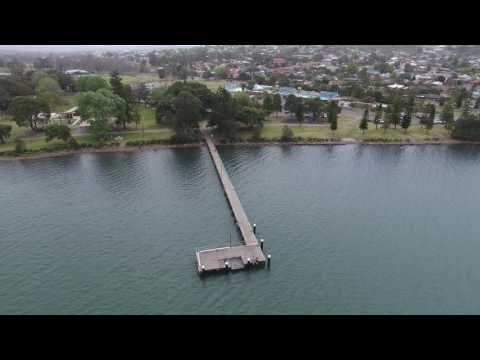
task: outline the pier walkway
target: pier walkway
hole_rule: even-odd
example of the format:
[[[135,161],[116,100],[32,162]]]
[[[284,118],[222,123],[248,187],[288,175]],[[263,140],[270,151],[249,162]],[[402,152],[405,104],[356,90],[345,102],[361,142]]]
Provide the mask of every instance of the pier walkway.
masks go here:
[[[209,134],[203,130],[205,141],[214,164],[225,194],[231,209],[238,228],[241,234],[244,245],[232,247],[226,247],[200,251],[196,252],[198,271],[201,273],[218,270],[238,270],[259,265],[265,265],[265,256],[258,241],[251,225],[243,208],[239,198],[224,166],[220,156]]]

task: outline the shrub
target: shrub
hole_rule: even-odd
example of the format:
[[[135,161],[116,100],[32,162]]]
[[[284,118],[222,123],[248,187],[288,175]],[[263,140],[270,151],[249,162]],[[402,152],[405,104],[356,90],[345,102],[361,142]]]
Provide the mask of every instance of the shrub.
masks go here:
[[[284,142],[292,141],[292,140],[294,136],[292,129],[285,125],[282,129],[281,141]]]
[[[18,154],[24,153],[27,149],[26,148],[26,144],[24,140],[17,138],[15,141],[15,153]]]

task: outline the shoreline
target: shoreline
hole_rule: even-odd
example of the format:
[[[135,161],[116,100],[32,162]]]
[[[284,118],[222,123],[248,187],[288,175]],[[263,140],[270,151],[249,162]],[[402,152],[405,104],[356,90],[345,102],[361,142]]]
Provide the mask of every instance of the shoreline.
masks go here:
[[[246,142],[220,143],[214,144],[219,147],[232,146],[249,146],[253,147],[268,146],[296,146],[319,145],[325,146],[352,145],[404,145],[408,146],[423,145],[442,145],[469,144],[480,145],[480,141],[465,141],[449,139],[450,140],[430,141],[417,141],[367,142],[356,140],[327,141],[289,142]],[[139,152],[153,150],[183,148],[196,148],[205,146],[205,143],[182,144],[158,144],[130,147],[110,147],[98,149],[67,150],[56,152],[47,152],[35,154],[14,156],[0,156],[0,161],[29,160],[43,159],[61,157],[73,155],[96,153],[126,153]]]

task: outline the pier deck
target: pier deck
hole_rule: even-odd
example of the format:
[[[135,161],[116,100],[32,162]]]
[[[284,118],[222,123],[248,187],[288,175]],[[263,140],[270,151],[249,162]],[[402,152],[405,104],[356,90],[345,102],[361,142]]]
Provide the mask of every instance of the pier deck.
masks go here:
[[[209,134],[204,132],[204,138],[213,161],[223,189],[229,204],[245,245],[212,249],[200,251],[196,253],[198,269],[199,273],[226,269],[225,262],[228,262],[229,270],[239,270],[251,266],[261,265],[265,264],[265,256],[254,233],[251,225],[243,208],[239,198],[224,166],[220,156]]]

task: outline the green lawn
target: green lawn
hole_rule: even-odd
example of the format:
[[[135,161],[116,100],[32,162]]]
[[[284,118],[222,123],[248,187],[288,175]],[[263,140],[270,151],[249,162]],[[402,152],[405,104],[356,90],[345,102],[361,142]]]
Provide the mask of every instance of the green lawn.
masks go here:
[[[119,136],[122,138],[119,142],[121,147],[125,146],[126,142],[134,140],[166,140],[170,139],[173,134],[173,131],[168,130],[154,133],[129,133]],[[39,139],[25,139],[26,147],[31,150],[48,149],[54,149],[56,146],[64,144],[61,140],[53,140],[47,143],[43,137]],[[90,135],[84,135],[82,136],[76,136],[75,138],[79,144],[94,144],[95,142]],[[5,144],[0,144],[0,151],[13,151],[15,146],[13,141],[10,141]]]
[[[149,73],[147,74],[121,75],[122,81],[126,84],[134,85],[142,83],[159,82],[163,85],[168,86],[172,84],[178,80],[159,79],[156,73]],[[193,80],[207,86],[210,90],[215,91],[220,87],[225,86],[227,80],[211,80],[213,81],[205,80]],[[108,81],[110,80],[110,74],[102,74],[97,76],[99,76]]]
[[[18,137],[23,136],[27,131],[28,133],[28,129],[24,127],[20,127],[13,121],[7,116],[3,116],[5,117],[0,117],[0,123],[12,126],[12,132],[10,137],[7,141],[12,141]]]
[[[140,106],[139,110],[140,114],[140,123],[139,128],[150,129],[159,127],[157,123],[156,124],[155,113],[155,109],[146,107],[147,106]]]
[[[442,126],[436,126],[428,132],[419,125],[413,125],[405,132],[399,127],[386,130],[380,128],[376,130],[374,125],[369,122],[369,128],[364,135],[358,127],[358,121],[346,120],[339,120],[338,125],[338,129],[334,132],[331,131],[328,125],[324,127],[313,127],[301,126],[293,124],[288,126],[292,129],[295,137],[324,139],[333,137],[338,138],[348,138],[360,140],[371,139],[383,139],[387,138],[391,140],[422,140],[433,137],[445,140],[449,138],[448,131]],[[269,140],[281,137],[282,126],[269,126],[267,123],[261,132],[261,137]],[[242,132],[242,138],[247,139],[252,136],[252,132]]]

